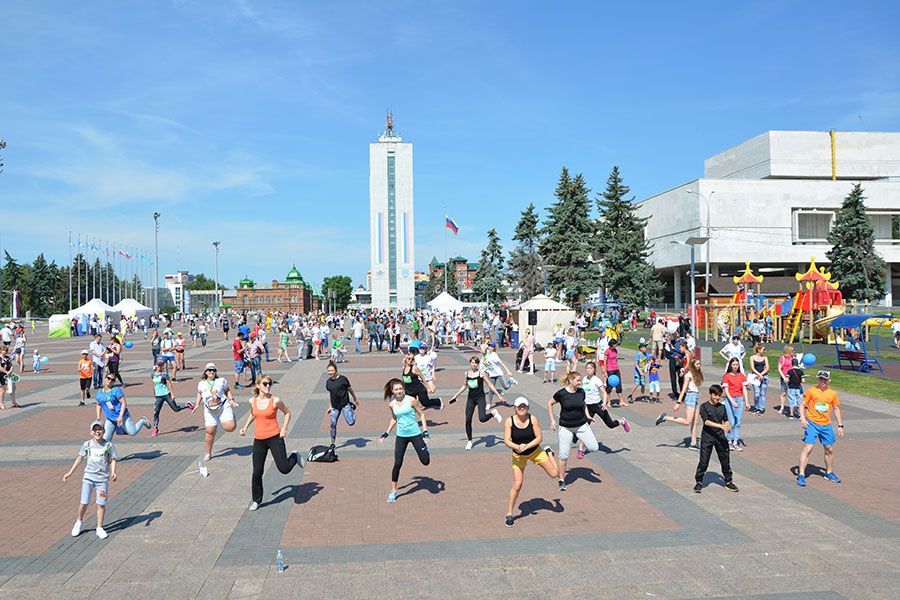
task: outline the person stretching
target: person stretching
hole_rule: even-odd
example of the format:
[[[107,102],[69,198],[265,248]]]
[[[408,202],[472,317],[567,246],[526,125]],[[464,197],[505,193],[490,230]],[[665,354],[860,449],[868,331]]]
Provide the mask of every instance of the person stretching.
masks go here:
[[[486,406],[485,384],[504,403],[503,397],[495,388],[487,372],[480,369],[480,358],[474,355],[470,360],[470,368],[466,372],[466,381],[453,396],[450,400],[450,404],[454,403],[462,392],[468,390],[465,414],[467,419],[465,423],[467,438],[466,450],[471,450],[473,446],[472,420],[477,406],[479,417],[479,422],[484,423],[494,417],[499,424],[503,421],[496,408]]]
[[[587,452],[595,452],[599,450],[599,445],[590,426],[594,419],[589,415],[585,400],[585,392],[582,386],[582,375],[574,370],[565,376],[565,386],[556,392],[548,405],[548,412],[552,431],[558,430],[559,447],[558,460],[558,491],[566,491],[565,481],[567,462],[572,444],[576,435],[584,444]],[[560,417],[558,426],[552,407],[557,404],[561,406]]]
[[[403,381],[393,378],[386,383],[384,390],[384,397],[388,403],[391,419],[386,430],[379,438],[379,443],[383,443],[396,424],[397,430],[394,454],[394,461],[391,477],[391,491],[387,500],[390,504],[396,502],[398,493],[398,480],[408,445],[412,444],[422,465],[426,466],[430,465],[430,454],[425,440],[428,438],[427,423],[423,407],[415,397],[406,395]]]

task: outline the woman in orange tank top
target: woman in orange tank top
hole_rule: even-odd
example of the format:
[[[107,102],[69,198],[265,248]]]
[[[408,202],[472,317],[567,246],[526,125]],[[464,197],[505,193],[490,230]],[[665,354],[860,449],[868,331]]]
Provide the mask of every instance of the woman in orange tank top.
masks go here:
[[[240,435],[244,436],[252,423],[256,422],[252,452],[253,470],[251,488],[252,502],[248,509],[252,511],[257,510],[262,501],[263,491],[262,481],[267,454],[271,452],[277,468],[283,474],[289,474],[297,464],[304,467],[303,455],[298,450],[287,456],[284,440],[291,417],[291,412],[279,398],[270,393],[272,379],[268,376],[264,376],[257,382],[255,395],[251,400],[251,411],[246,423],[240,431]],[[283,424],[279,426],[276,415],[279,410],[284,414]]]

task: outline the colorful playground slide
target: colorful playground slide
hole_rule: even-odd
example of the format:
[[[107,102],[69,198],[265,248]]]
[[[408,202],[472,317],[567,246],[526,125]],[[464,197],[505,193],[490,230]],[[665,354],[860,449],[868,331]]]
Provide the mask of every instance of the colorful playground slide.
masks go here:
[[[845,313],[845,309],[843,305],[828,307],[827,312],[825,317],[818,319],[813,323],[813,327],[815,335],[831,344],[835,343],[833,332],[829,325],[833,320]],[[844,342],[842,336],[838,336],[837,343],[842,345]]]

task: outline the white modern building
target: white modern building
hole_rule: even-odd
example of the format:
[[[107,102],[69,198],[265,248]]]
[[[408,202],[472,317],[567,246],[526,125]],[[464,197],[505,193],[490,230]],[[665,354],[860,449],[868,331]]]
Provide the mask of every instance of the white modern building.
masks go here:
[[[370,144],[370,221],[371,267],[371,305],[380,308],[415,308],[414,277],[413,147],[411,143],[405,143],[393,130],[393,117],[388,113],[386,130],[375,142]]]
[[[888,264],[883,302],[890,306],[900,302],[900,133],[821,132],[809,131],[769,131],[705,160],[704,176],[639,202],[639,214],[649,218],[644,235],[653,246],[649,259],[666,285],[665,300],[681,307],[690,299],[690,246],[684,244],[691,237],[694,243],[708,237],[708,241],[695,245],[696,287],[699,294],[705,292],[708,263],[710,294],[733,294],[735,287],[730,277],[743,271],[745,261],[751,261],[754,272],[765,275],[761,293],[796,292],[795,272],[805,272],[812,256],[820,266],[828,266],[827,252],[832,247],[824,240],[844,199],[857,181],[863,187],[867,212],[875,230],[876,250]]]

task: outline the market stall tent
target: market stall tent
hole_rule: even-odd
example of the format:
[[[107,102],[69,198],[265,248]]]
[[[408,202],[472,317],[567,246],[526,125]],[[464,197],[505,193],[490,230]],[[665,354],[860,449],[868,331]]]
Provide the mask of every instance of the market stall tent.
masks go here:
[[[531,328],[537,342],[543,345],[552,340],[554,327],[559,323],[566,330],[576,318],[576,311],[569,307],[542,294],[539,294],[518,305],[510,311],[512,320],[518,324],[520,340],[525,338],[527,328]]]
[[[106,317],[115,321],[121,318],[121,311],[118,310],[99,299],[95,298],[85,304],[68,312],[69,320],[78,318],[78,328],[80,333],[85,333],[88,329],[88,322],[91,316],[96,316],[100,318]]]
[[[148,318],[153,314],[153,310],[134,299],[127,298],[122,300],[113,307],[114,310],[118,310],[123,315],[127,317],[141,317]]]
[[[448,313],[461,312],[465,306],[463,302],[455,298],[446,292],[443,292],[427,303],[430,309],[434,311]]]

